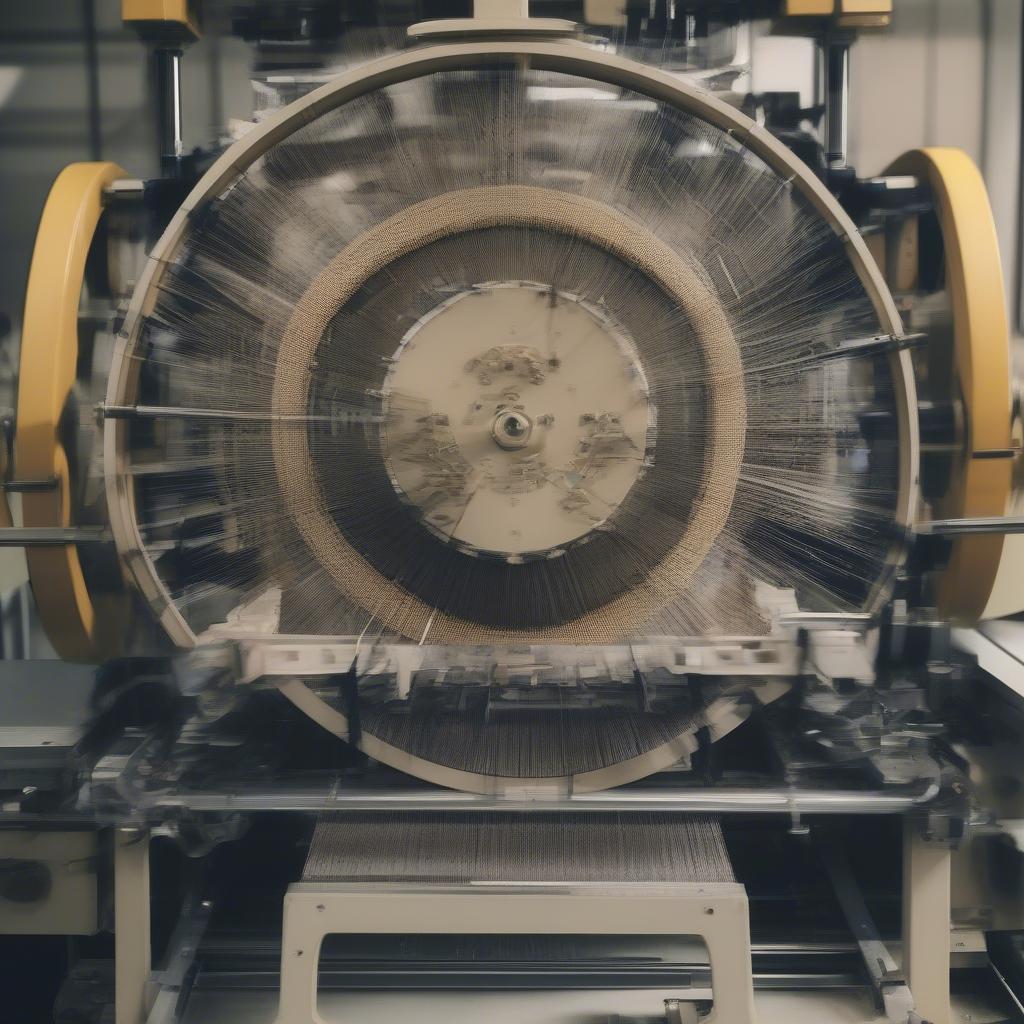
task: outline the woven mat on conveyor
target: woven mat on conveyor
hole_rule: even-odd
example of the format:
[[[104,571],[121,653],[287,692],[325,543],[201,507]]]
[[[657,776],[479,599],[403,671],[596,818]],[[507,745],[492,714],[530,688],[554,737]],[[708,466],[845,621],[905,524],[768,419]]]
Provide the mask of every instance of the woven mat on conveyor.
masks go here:
[[[373,814],[325,816],[318,821],[303,875],[304,882],[372,881],[460,883],[467,882],[599,882],[726,883],[735,881],[718,819],[707,817],[680,817],[647,813],[617,814],[536,812],[520,814],[419,812],[388,818]]]

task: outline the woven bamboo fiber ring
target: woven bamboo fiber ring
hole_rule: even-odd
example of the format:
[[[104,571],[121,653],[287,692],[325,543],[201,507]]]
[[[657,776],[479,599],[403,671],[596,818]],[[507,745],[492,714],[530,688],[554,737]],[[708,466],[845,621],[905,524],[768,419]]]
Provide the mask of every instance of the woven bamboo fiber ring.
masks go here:
[[[746,419],[741,355],[722,306],[696,262],[686,259],[645,228],[609,206],[574,193],[507,184],[446,192],[411,206],[363,233],[338,253],[298,300],[281,340],[273,387],[273,456],[286,507],[305,544],[341,590],[365,608],[401,608],[400,631],[418,640],[429,630],[432,643],[490,643],[527,640],[602,644],[625,636],[687,587],[728,518],[744,454]],[[313,462],[306,430],[294,424],[307,414],[316,350],[330,321],[368,279],[399,258],[440,239],[466,232],[505,227],[535,228],[581,239],[605,250],[647,276],[684,311],[702,355],[707,383],[708,436],[703,478],[687,523],[677,542],[640,586],[561,625],[514,632],[493,628],[438,611],[384,576],[348,543],[329,514]]]

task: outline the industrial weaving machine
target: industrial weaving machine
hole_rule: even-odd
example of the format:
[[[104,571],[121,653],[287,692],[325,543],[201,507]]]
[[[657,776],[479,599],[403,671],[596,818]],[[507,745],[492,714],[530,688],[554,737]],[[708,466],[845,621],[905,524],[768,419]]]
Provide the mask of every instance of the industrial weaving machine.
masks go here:
[[[21,502],[0,539],[25,549],[37,612],[62,659],[99,666],[65,742],[9,762],[0,851],[14,867],[8,932],[95,934],[113,922],[114,956],[88,960],[120,1023],[250,1019],[287,1023],[380,1019],[372,993],[542,990],[551,1003],[535,1019],[748,1023],[795,1019],[952,1023],[966,1004],[1010,1021],[1024,989],[1022,669],[1000,662],[978,621],[1024,609],[1014,566],[1020,426],[994,225],[979,172],[958,150],[913,150],[877,179],[859,179],[843,160],[846,56],[856,28],[886,23],[889,3],[770,5],[782,24],[825,33],[827,142],[817,166],[769,116],[620,53],[594,33],[502,3],[477,2],[475,17],[418,22],[399,51],[351,67],[272,113],[205,162],[184,155],[171,125],[163,180],[137,183],[112,164],[73,165],[58,178],[41,223],[29,287],[6,490]],[[183,7],[178,17],[132,16],[178,74],[166,33],[196,31]],[[180,891],[171,914],[150,891],[149,847]],[[255,947],[257,889],[276,915],[278,943]],[[269,987],[278,1010],[231,1009],[229,995]],[[84,1015],[81,966],[61,991],[66,1006]],[[629,992],[623,1010],[580,995]],[[828,1003],[831,990],[855,993],[853,1006]],[[33,899],[32,870],[53,875]],[[150,926],[164,955],[151,965]]]

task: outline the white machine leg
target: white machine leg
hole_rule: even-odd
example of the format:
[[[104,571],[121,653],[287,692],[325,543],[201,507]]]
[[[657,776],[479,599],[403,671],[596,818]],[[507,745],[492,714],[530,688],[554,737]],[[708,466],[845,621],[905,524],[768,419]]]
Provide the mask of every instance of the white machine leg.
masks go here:
[[[951,1024],[950,986],[951,872],[951,850],[945,843],[926,841],[920,834],[915,822],[908,818],[904,825],[903,866],[903,970],[913,996],[916,1012],[930,1024]]]
[[[514,891],[471,891],[464,889],[391,889],[354,885],[300,883],[291,887],[285,896],[279,1008],[276,1024],[328,1024],[317,1010],[318,966],[323,937],[332,934],[430,934],[440,930],[457,934],[672,934],[702,936],[708,948],[712,977],[713,1009],[705,1024],[755,1024],[748,910],[745,890],[739,884],[677,886],[663,889],[564,889],[545,892],[538,887]]]
[[[749,935],[749,910],[745,890],[738,886],[738,892],[729,899],[703,909],[704,922],[693,922],[693,932],[680,929],[681,933],[702,935],[707,945],[712,975],[713,1010],[704,1020],[704,1024],[755,1024],[752,962]]]
[[[334,921],[335,914],[327,914],[327,901],[313,903],[303,894],[294,893],[290,888],[285,897],[284,906],[279,1001],[277,1024],[326,1024],[317,1010],[319,957],[324,937],[332,932],[332,925],[339,930],[344,930],[343,923]]]
[[[116,829],[114,835],[115,980],[115,1024],[144,1024],[148,1011],[147,991],[151,965],[150,930],[149,835],[134,829]]]

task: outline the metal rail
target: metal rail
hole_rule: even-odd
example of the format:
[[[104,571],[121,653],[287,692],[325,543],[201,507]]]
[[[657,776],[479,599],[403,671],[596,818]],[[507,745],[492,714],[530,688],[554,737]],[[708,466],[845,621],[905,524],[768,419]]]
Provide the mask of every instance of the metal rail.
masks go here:
[[[931,801],[939,792],[939,785],[934,783],[911,790],[903,788],[893,791],[820,790],[793,788],[710,788],[701,790],[633,788],[531,799],[496,798],[452,790],[408,787],[378,788],[345,787],[268,790],[260,792],[200,791],[139,795],[139,811],[176,808],[194,811],[304,811],[308,812],[423,811],[505,812],[628,811],[638,812],[777,814],[903,814]]]

